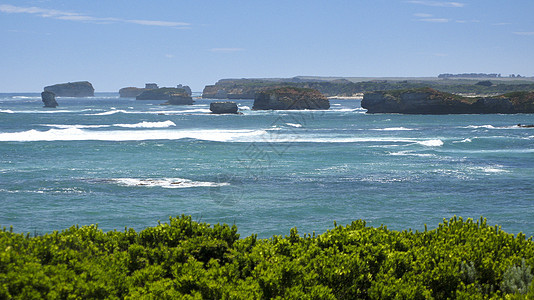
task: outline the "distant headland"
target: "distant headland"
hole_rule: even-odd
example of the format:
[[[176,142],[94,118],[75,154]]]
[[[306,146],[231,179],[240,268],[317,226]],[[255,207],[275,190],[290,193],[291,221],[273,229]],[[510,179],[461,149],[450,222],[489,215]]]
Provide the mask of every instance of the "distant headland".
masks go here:
[[[366,109],[368,113],[391,113],[414,114],[491,114],[534,113],[534,91],[526,92],[514,92],[492,97],[465,97],[435,90],[431,88],[420,88],[416,89],[385,91],[378,91],[366,93],[363,98],[361,106]]]
[[[288,86],[298,88],[308,88],[315,89],[328,97],[353,97],[367,92],[424,88],[428,87],[444,92],[466,95],[498,95],[513,92],[534,90],[534,78],[517,75],[506,77],[499,77],[500,74],[481,74],[472,73],[476,75],[464,74],[452,74],[440,77],[413,77],[409,78],[403,77],[385,77],[381,78],[363,77],[324,77],[300,76],[289,78],[262,78],[222,79],[212,85],[206,85],[201,96],[207,99],[253,99],[257,92],[267,89]]]

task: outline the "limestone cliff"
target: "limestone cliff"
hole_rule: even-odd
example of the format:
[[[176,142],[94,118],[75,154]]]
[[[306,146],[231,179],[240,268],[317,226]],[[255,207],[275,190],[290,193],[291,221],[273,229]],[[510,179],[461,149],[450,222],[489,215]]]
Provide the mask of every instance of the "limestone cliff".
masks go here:
[[[187,92],[188,91],[183,91],[185,92],[171,94],[169,100],[164,104],[175,105],[192,105],[194,102],[192,98]]]
[[[91,83],[87,81],[82,81],[80,82],[73,82],[58,84],[53,85],[44,87],[44,90],[47,91],[53,92],[56,96],[61,97],[90,97],[94,96],[94,89]]]
[[[138,100],[167,100],[167,101],[171,99],[171,95],[176,94],[187,94],[185,90],[181,88],[160,88],[156,89],[149,89],[145,90],[135,98]]]
[[[448,93],[440,92],[430,88],[388,91],[381,91],[365,93],[361,104],[363,108],[367,109],[367,113],[390,113],[413,114],[477,114],[500,113],[506,114],[513,113],[534,113],[534,92],[518,92],[506,94],[494,97],[464,97]]]
[[[253,109],[256,110],[287,110],[310,109],[328,109],[330,106],[329,100],[317,90],[291,87],[283,87],[281,88],[267,89],[256,93],[254,100]]]
[[[138,96],[146,90],[145,88],[129,87],[124,87],[126,88],[122,88],[119,90],[119,94],[121,98],[134,98]]]

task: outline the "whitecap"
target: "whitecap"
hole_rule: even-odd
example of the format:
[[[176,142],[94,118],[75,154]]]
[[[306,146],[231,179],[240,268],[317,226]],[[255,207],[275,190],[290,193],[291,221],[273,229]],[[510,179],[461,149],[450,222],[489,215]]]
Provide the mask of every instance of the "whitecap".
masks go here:
[[[444,144],[442,140],[438,139],[432,139],[434,140],[417,141],[417,143],[423,145],[423,146],[434,147],[438,147],[443,145]]]
[[[158,122],[148,122],[144,121],[139,123],[133,124],[114,124],[113,126],[128,128],[164,128],[173,126],[177,125],[173,122],[169,120],[166,121]]]
[[[400,151],[398,152],[394,152],[390,153],[390,155],[395,156],[408,156],[425,157],[433,157],[437,156],[433,154],[421,153],[416,153],[409,151]]]
[[[248,106],[239,106],[239,109],[242,110],[250,110],[252,109]]]
[[[89,140],[112,141],[131,141],[154,140],[176,140],[189,138],[201,140],[223,142],[246,142],[255,137],[265,134],[266,130],[217,130],[213,129],[207,130],[170,130],[166,129],[152,130],[120,130],[98,131],[85,130],[77,128],[67,128],[65,129],[52,129],[45,131],[30,130],[21,132],[0,133],[0,141],[18,141],[22,142],[35,141],[74,141]]]
[[[149,178],[145,179],[133,178],[111,178],[113,179],[103,180],[115,183],[123,186],[134,187],[151,187],[174,188],[181,188],[204,187],[217,187],[229,185],[229,183],[223,182],[212,182],[194,181],[189,179],[179,178],[163,178],[153,179]]]
[[[41,124],[41,126],[53,127],[55,128],[64,129],[68,129],[75,128],[73,129],[96,128],[103,128],[112,126],[110,125],[85,125],[77,124],[73,125],[59,124]]]
[[[112,111],[107,111],[99,113],[93,114],[87,114],[90,115],[95,116],[110,115],[118,113],[128,113],[127,111],[123,110],[110,110]]]
[[[493,129],[497,128],[492,125],[470,125],[462,128],[475,129],[483,128],[488,129]]]
[[[468,138],[458,141],[453,141],[453,143],[468,143],[472,142],[472,139]]]
[[[293,127],[299,128],[303,126],[302,124],[290,123],[284,123],[287,125]]]
[[[0,113],[9,113],[10,114],[15,113],[13,111],[8,109],[6,110],[4,110],[0,109]]]

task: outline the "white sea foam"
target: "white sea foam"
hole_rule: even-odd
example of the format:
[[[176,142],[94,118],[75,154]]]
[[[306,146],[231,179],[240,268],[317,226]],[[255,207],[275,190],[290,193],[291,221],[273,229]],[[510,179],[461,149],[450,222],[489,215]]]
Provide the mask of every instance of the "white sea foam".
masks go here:
[[[299,128],[303,126],[302,124],[292,123],[284,123],[287,125],[293,127]]]
[[[433,157],[437,156],[433,154],[421,153],[416,153],[409,151],[400,151],[398,152],[394,152],[390,153],[390,155],[395,156],[408,156],[425,157]]]
[[[472,139],[468,138],[458,141],[453,141],[453,143],[468,143],[472,142]]]
[[[221,182],[211,182],[195,181],[187,179],[181,178],[160,178],[156,179],[122,178],[114,178],[107,180],[104,180],[107,181],[116,183],[120,185],[132,187],[132,186],[139,187],[151,187],[174,188],[180,188],[203,187],[217,187],[229,185],[229,183]]]
[[[438,139],[432,139],[434,140],[417,141],[417,143],[423,145],[423,146],[434,147],[439,147],[443,145],[444,144],[442,140]]]
[[[478,129],[482,128],[489,129],[493,129],[497,128],[492,125],[470,125],[462,128],[474,129]]]
[[[105,128],[115,126],[115,127],[132,128],[164,128],[173,126],[177,126],[173,121],[167,120],[168,121],[156,122],[148,122],[144,121],[139,123],[131,124],[124,124],[102,125],[84,125],[78,124],[74,125],[56,124],[41,124],[44,126],[52,127],[62,129],[80,129],[101,128]]]
[[[503,166],[499,165],[493,165],[491,166],[484,166],[468,168],[473,171],[487,173],[491,174],[498,173],[507,173],[510,171],[503,169]]]
[[[170,130],[166,129],[154,130],[120,130],[98,131],[85,130],[77,128],[67,128],[65,129],[51,129],[47,131],[43,131],[31,130],[20,132],[0,133],[0,141],[19,141],[23,142],[34,141],[74,141],[89,140],[112,141],[130,141],[153,140],[176,140],[188,138],[208,141],[229,142],[244,142],[249,141],[256,136],[261,136],[267,132],[263,130]]]
[[[250,110],[252,109],[248,106],[239,106],[239,109],[242,110]]]
[[[99,116],[106,115],[110,115],[118,113],[128,113],[127,111],[123,110],[110,110],[112,111],[107,111],[99,113],[91,114],[87,114],[90,115]]]
[[[11,113],[9,114],[15,113],[13,111],[8,109],[6,110],[4,110],[0,109],[0,113]]]
[[[144,121],[139,123],[133,124],[114,124],[113,126],[128,128],[163,128],[175,126],[177,125],[173,122],[169,120],[166,121],[158,122],[148,122]]]
[[[82,129],[87,128],[85,129],[92,128],[103,128],[112,126],[110,125],[84,125],[78,124],[74,125],[58,124],[40,124],[43,126],[52,127],[62,129]]]

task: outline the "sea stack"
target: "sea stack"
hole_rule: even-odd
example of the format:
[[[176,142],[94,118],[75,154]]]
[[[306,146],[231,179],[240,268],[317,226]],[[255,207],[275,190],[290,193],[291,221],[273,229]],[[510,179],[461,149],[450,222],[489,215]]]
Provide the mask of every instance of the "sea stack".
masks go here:
[[[330,105],[328,98],[318,91],[314,89],[289,87],[282,87],[278,88],[268,89],[256,93],[254,100],[253,109],[256,110],[298,110],[309,109],[313,110],[318,109],[329,109]]]
[[[214,114],[238,114],[238,107],[236,103],[231,101],[226,101],[224,102],[214,102],[210,103],[210,111]]]
[[[80,82],[73,82],[58,84],[53,85],[44,87],[44,90],[47,91],[53,92],[56,96],[61,97],[94,97],[94,89],[91,83],[87,81],[82,81]]]
[[[58,106],[58,104],[55,98],[56,95],[53,92],[49,91],[44,91],[41,93],[41,97],[44,104],[44,107],[47,107],[54,108]]]
[[[192,105],[194,101],[193,100],[191,96],[186,93],[188,92],[185,92],[181,93],[177,93],[171,94],[169,100],[164,104],[175,105]]]

